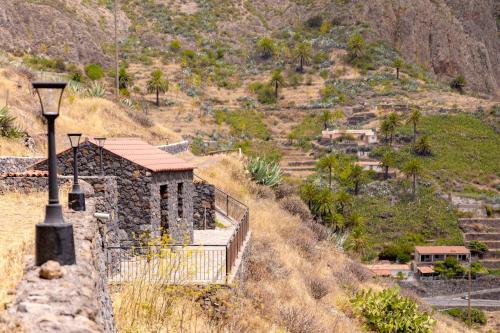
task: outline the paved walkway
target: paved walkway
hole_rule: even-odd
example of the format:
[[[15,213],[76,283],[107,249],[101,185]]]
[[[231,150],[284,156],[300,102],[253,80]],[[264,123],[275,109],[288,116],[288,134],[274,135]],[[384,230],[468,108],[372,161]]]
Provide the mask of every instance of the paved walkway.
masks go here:
[[[234,222],[218,212],[217,211],[216,216],[217,221],[225,227],[220,229],[219,227],[214,230],[194,230],[194,239],[193,244],[198,245],[224,245],[224,246],[228,244],[235,230]]]

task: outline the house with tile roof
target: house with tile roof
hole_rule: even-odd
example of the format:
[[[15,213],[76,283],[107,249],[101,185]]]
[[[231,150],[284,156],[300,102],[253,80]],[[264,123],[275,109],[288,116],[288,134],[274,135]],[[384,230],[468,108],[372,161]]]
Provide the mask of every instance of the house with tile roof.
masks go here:
[[[469,262],[471,253],[467,247],[463,246],[415,246],[413,266],[414,271],[418,276],[423,277],[436,275],[433,267],[436,262],[442,262],[448,257],[456,258],[461,264],[465,264]]]
[[[197,195],[196,185],[193,181],[193,175],[194,165],[143,141],[137,138],[110,138],[105,141],[102,153],[102,170],[99,144],[93,140],[86,140],[80,144],[78,153],[79,165],[79,175],[84,176],[97,176],[102,175],[115,177],[118,187],[118,215],[119,225],[122,241],[132,241],[141,235],[157,237],[167,232],[177,243],[191,243],[193,239],[195,199]],[[73,175],[73,154],[70,148],[57,153],[58,163],[58,174],[65,176]],[[47,164],[45,160],[31,166],[32,170],[47,170]]]

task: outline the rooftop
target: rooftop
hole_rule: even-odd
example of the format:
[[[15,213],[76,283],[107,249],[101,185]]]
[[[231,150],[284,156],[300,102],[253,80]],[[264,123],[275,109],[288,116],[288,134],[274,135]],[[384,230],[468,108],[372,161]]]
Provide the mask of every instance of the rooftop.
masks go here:
[[[408,264],[374,264],[370,265],[365,265],[366,268],[370,270],[402,270],[400,271],[407,270],[411,270],[410,265]]]
[[[323,133],[342,134],[358,134],[375,135],[375,132],[371,129],[335,129],[331,130],[324,130]]]
[[[104,144],[104,149],[118,156],[128,160],[149,170],[154,172],[171,171],[183,171],[196,169],[194,165],[183,160],[154,146],[153,146],[142,140],[137,138],[108,138]],[[97,145],[96,140],[90,140],[91,143]]]
[[[425,274],[430,274],[435,272],[432,267],[426,266],[422,266],[424,267],[418,267],[417,269],[420,273]]]
[[[359,166],[381,166],[382,163],[379,161],[356,161],[355,164]]]
[[[470,250],[464,246],[416,246],[414,250],[420,254],[470,254]]]

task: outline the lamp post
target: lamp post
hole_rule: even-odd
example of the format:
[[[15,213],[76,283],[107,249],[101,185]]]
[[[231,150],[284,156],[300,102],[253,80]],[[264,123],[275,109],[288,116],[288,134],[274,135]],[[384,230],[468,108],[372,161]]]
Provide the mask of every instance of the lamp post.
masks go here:
[[[58,261],[61,265],[70,265],[75,263],[75,253],[73,231],[72,225],[64,222],[61,206],[59,200],[57,177],[57,162],[55,136],[55,120],[59,115],[59,111],[63,92],[67,83],[39,82],[34,82],[33,87],[39,98],[42,114],[47,119],[48,129],[48,179],[49,201],[46,207],[45,222],[36,225],[36,243],[35,247],[36,257],[35,263],[39,266],[50,260]]]
[[[68,207],[75,211],[85,211],[86,208],[85,203],[85,196],[79,184],[78,177],[78,161],[77,157],[80,140],[82,133],[70,133],[68,135],[73,152],[73,173],[74,177],[73,186],[71,191],[68,195]]]
[[[100,167],[101,175],[104,176],[103,159],[103,149],[106,138],[104,137],[96,137],[98,138],[94,138],[98,143],[100,155]]]

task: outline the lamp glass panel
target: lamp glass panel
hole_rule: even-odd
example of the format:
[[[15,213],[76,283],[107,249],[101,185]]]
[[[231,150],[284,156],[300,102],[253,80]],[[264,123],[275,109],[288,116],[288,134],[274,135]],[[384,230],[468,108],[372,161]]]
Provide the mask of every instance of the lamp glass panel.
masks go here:
[[[42,111],[44,115],[58,115],[59,111],[60,101],[62,96],[63,90],[56,88],[38,88],[37,91],[38,96],[39,96],[42,107]]]
[[[71,144],[71,147],[75,148],[78,147],[80,141],[81,135],[82,134],[68,134],[69,139]]]

